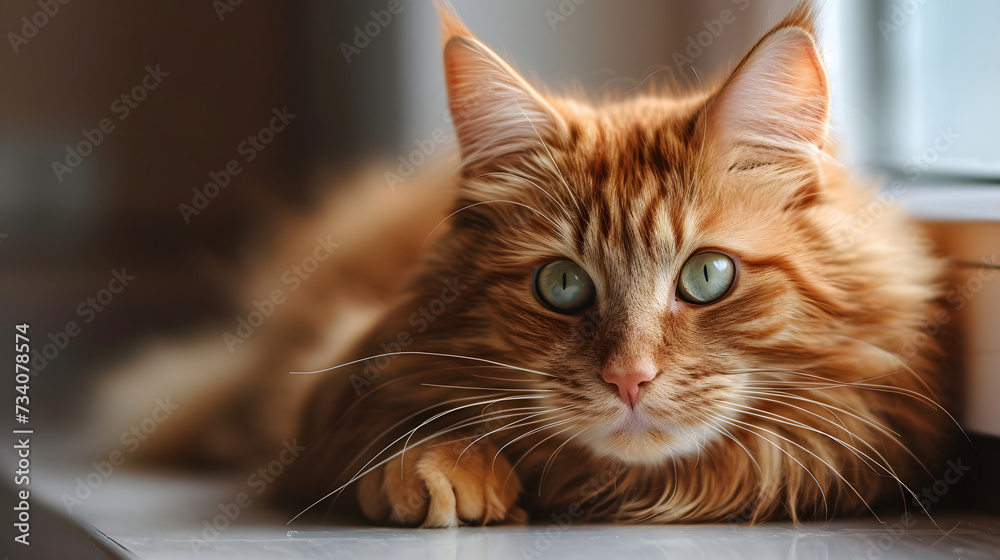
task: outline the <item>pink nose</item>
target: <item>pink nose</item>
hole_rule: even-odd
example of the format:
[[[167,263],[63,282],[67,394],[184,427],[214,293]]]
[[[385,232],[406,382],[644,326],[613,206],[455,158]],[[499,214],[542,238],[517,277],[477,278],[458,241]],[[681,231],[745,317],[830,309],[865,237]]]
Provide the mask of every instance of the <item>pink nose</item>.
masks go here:
[[[658,369],[651,360],[641,360],[625,365],[617,365],[607,364],[602,369],[602,378],[607,382],[617,386],[622,401],[634,410],[639,401],[641,392],[645,385],[657,375]]]

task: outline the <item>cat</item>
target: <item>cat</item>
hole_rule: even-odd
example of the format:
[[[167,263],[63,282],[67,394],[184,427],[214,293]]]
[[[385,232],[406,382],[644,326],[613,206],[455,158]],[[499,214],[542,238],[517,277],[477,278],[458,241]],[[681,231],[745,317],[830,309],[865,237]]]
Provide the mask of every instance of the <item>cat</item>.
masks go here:
[[[340,365],[314,372],[296,440],[307,450],[273,488],[275,499],[302,512],[359,511],[373,523],[436,527],[523,521],[529,516],[628,522],[706,522],[728,520],[810,519],[862,512],[885,500],[910,498],[914,481],[938,458],[947,436],[947,375],[940,343],[922,331],[939,307],[942,266],[916,227],[894,209],[862,228],[851,216],[874,201],[872,188],[856,184],[835,160],[829,131],[830,85],[815,39],[815,7],[803,1],[759,40],[723,81],[680,94],[639,93],[596,103],[541,93],[471,33],[449,6],[441,6],[448,99],[462,157],[451,210],[411,268],[408,295],[381,318]]]
[[[949,444],[951,378],[941,340],[926,333],[940,312],[942,268],[916,224],[877,201],[873,187],[855,182],[834,158],[829,126],[831,89],[815,37],[815,7],[803,0],[760,39],[721,81],[687,91],[634,92],[597,102],[540,92],[472,34],[447,4],[437,4],[443,21],[446,86],[462,162],[457,173],[428,166],[394,194],[369,179],[382,173],[362,171],[310,219],[292,218],[247,276],[245,302],[270,292],[284,268],[309,256],[317,242],[343,241],[341,248],[237,347],[223,348],[214,332],[204,342],[175,344],[123,369],[133,376],[102,402],[139,402],[136,387],[176,396],[184,412],[158,428],[138,452],[148,460],[258,466],[282,449],[296,450],[266,489],[273,502],[298,515],[359,515],[376,524],[436,527],[545,519],[661,523],[830,518],[908,502]],[[876,202],[883,213],[877,221],[854,219]]]

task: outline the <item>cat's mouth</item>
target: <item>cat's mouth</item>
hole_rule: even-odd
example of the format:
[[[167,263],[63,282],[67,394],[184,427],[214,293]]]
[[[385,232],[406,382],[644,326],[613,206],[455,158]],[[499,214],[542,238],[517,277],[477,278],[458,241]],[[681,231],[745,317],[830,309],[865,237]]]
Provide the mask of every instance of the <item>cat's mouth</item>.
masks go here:
[[[691,426],[669,422],[655,421],[647,414],[638,410],[627,412],[604,424],[593,426],[583,434],[584,440],[598,454],[609,455],[628,463],[637,464],[662,464],[664,459],[696,452],[707,443],[707,439],[713,433],[709,426]]]

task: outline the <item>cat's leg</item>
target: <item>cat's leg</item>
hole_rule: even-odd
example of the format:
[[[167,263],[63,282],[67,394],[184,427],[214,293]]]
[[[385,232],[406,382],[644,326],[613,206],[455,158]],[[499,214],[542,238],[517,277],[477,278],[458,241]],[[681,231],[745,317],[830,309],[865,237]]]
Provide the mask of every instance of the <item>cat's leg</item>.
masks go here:
[[[357,495],[364,514],[374,522],[435,527],[454,527],[460,525],[482,525],[495,522],[523,522],[528,516],[514,504],[522,487],[507,458],[495,445],[484,439],[472,444],[475,438],[456,439],[453,435],[411,449],[361,479]]]

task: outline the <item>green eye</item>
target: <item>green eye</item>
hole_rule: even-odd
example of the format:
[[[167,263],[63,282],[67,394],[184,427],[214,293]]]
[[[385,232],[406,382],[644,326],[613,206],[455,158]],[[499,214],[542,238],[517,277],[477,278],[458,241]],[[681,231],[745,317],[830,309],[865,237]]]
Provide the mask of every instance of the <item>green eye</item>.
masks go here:
[[[534,277],[534,291],[536,299],[541,303],[552,310],[560,313],[569,314],[575,313],[592,304],[595,298],[596,291],[593,282],[584,270],[574,262],[566,259],[557,259],[549,262],[536,269]]]
[[[683,266],[680,273],[677,290],[680,297],[687,302],[697,304],[705,304],[714,302],[725,296],[733,286],[736,274],[736,266],[732,258],[727,255],[717,252],[708,251],[692,255]]]

